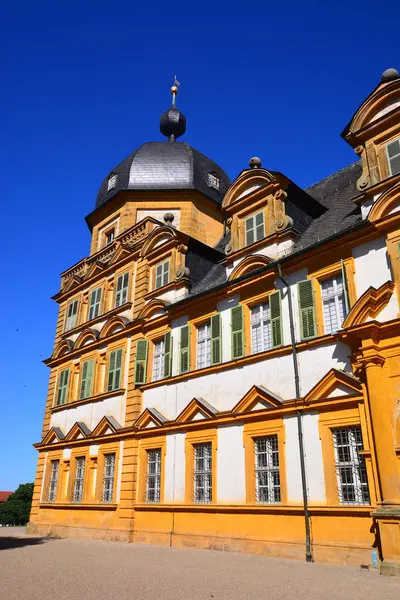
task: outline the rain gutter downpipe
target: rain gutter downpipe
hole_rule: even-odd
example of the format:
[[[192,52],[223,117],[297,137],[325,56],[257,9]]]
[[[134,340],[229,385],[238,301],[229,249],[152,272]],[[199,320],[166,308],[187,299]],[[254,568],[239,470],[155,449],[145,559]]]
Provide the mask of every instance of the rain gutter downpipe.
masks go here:
[[[305,461],[303,437],[302,412],[299,408],[296,412],[297,419],[298,437],[300,461],[303,500],[305,524],[306,544],[306,562],[313,562],[313,556],[311,547],[310,516],[308,505],[308,500]],[[281,265],[278,261],[278,274],[281,281],[287,290],[291,341],[292,349],[292,355],[294,372],[295,390],[296,400],[301,398],[300,389],[300,382],[297,358],[296,344],[294,324],[292,298],[289,284],[283,276]]]

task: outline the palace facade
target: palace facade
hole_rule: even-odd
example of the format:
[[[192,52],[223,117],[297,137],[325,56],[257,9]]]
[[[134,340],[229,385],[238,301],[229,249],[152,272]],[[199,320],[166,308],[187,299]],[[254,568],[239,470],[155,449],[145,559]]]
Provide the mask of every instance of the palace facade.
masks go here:
[[[90,255],[62,273],[60,290],[54,297],[59,309],[53,353],[45,362],[51,372],[41,439],[35,446],[39,455],[29,530],[36,533],[234,551],[360,565],[380,564],[381,572],[400,575],[400,77],[395,69],[388,69],[375,89],[359,107],[341,135],[359,156],[356,162],[305,190],[281,173],[267,170],[255,156],[232,183],[219,165],[177,138],[185,132],[186,120],[175,104],[177,88],[172,87],[173,106],[161,116],[160,131],[169,139],[140,146],[108,175],[99,189],[95,209],[85,218],[91,233]]]

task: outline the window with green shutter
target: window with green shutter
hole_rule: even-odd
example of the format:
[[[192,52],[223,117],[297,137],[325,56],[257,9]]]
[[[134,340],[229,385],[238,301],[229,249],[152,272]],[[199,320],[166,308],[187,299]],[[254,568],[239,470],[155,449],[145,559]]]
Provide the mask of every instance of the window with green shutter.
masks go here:
[[[217,364],[221,363],[222,359],[221,329],[221,317],[219,313],[212,316],[211,319],[211,365]]]
[[[187,325],[180,328],[180,373],[184,373],[189,371],[190,367],[190,337],[189,326]]]
[[[97,288],[91,292],[89,302],[89,316],[88,320],[91,320],[99,316],[100,312],[100,308],[102,288]]]
[[[67,310],[67,317],[66,322],[65,331],[67,331],[74,328],[76,325],[77,320],[78,300],[74,300],[68,305]]]
[[[89,398],[92,394],[93,381],[94,369],[94,360],[90,359],[82,363],[82,369],[80,391],[80,399]]]
[[[298,283],[299,315],[300,320],[301,336],[302,339],[308,339],[316,336],[316,322],[314,302],[313,285],[312,280],[305,280]]]
[[[57,395],[57,400],[56,402],[57,406],[66,404],[67,400],[68,392],[69,377],[70,371],[69,369],[65,369],[60,372],[59,379]]]
[[[269,298],[270,310],[271,329],[272,339],[272,347],[277,347],[283,345],[282,319],[281,300],[281,294],[279,290],[278,290],[270,294]]]
[[[128,298],[129,276],[129,272],[119,276],[117,280],[116,289],[115,303],[115,307],[121,306],[127,302]]]
[[[135,384],[142,384],[146,382],[147,367],[148,351],[148,342],[145,340],[137,340],[136,345],[135,373]]]
[[[250,216],[245,219],[245,229],[246,245],[249,245],[255,242],[260,240],[265,237],[264,218],[264,212],[260,210],[260,212]]]
[[[121,384],[122,353],[122,349],[118,349],[110,353],[109,359],[108,374],[108,378],[107,391],[111,391],[119,389]]]
[[[164,337],[164,378],[171,376],[172,366],[172,345],[171,332],[167,332]]]
[[[155,270],[155,290],[166,285],[169,283],[169,260],[156,265]]]
[[[231,353],[232,359],[236,359],[242,357],[244,354],[244,342],[243,319],[243,310],[242,306],[237,306],[231,309],[231,326],[232,330],[231,341]]]

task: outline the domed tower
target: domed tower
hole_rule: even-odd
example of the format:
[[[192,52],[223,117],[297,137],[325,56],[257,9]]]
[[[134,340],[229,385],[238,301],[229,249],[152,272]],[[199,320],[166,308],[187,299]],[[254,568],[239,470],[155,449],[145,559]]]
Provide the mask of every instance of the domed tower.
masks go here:
[[[107,175],[100,187],[96,201],[95,210],[85,218],[92,233],[91,255],[96,252],[124,231],[148,216],[163,222],[165,213],[173,215],[173,226],[211,246],[215,245],[223,234],[221,206],[224,195],[230,184],[228,176],[219,165],[185,142],[176,141],[186,132],[186,119],[176,106],[176,97],[178,89],[175,85],[171,87],[172,99],[172,106],[160,116],[160,131],[168,140],[156,142],[147,142],[136,149]]]

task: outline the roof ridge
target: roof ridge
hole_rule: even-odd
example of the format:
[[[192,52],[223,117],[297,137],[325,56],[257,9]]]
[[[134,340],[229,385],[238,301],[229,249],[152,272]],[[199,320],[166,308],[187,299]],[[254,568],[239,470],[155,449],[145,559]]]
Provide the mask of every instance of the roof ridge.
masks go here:
[[[347,170],[360,164],[361,162],[362,161],[358,160],[340,169],[316,182],[305,188],[305,191],[308,191],[325,181],[338,175]]]

